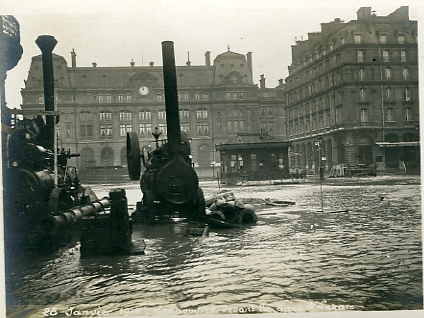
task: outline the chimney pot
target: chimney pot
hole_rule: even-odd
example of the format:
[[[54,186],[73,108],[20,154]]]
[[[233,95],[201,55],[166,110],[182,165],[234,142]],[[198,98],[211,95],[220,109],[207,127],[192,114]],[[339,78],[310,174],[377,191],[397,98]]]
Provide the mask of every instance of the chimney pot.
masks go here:
[[[150,62],[149,64],[152,68],[154,66],[154,62]]]
[[[95,63],[94,61],[92,64],[93,67],[96,67],[97,65],[96,61]]]
[[[205,62],[206,66],[210,66],[210,51],[207,51],[205,54]]]

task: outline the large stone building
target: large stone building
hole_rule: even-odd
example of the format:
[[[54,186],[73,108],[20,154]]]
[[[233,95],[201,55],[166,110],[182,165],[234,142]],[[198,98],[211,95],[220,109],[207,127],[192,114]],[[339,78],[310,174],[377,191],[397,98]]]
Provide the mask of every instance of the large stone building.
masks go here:
[[[135,130],[139,135],[141,147],[152,148],[155,144],[152,134],[156,126],[161,134],[160,139],[166,138],[166,125],[164,91],[162,66],[156,66],[152,63],[148,66],[135,66],[132,61],[128,67],[100,67],[93,63],[92,67],[77,67],[76,53],[72,51],[70,68],[63,56],[53,55],[57,109],[60,113],[59,138],[62,147],[81,154],[74,164],[82,170],[90,165],[101,166],[113,166],[126,165],[126,132]],[[252,75],[252,54],[242,55],[229,50],[225,53],[219,54],[211,65],[210,52],[206,52],[204,65],[191,65],[190,60],[183,66],[177,66],[177,72],[181,128],[189,133],[194,162],[197,168],[206,171],[220,160],[215,151],[215,145],[226,141],[239,132],[265,132],[285,140],[284,111],[280,97],[279,103],[277,96],[281,92],[281,88],[266,88],[263,74],[259,86],[254,83]],[[41,55],[33,57],[25,87],[21,92],[23,100],[22,110],[43,109],[43,85]]]
[[[308,39],[298,41],[292,47],[292,63],[289,67],[289,75],[286,79],[286,113],[287,135],[291,150],[291,167],[311,169],[318,166],[318,149],[316,141],[321,137],[324,162],[327,169],[339,164],[343,164],[358,167],[375,164],[378,170],[419,169],[419,121],[417,31],[417,21],[410,21],[408,7],[403,6],[387,16],[376,16],[369,6],[360,8],[357,13],[357,20],[346,22],[336,19],[329,23],[321,23],[322,32],[308,33]]]

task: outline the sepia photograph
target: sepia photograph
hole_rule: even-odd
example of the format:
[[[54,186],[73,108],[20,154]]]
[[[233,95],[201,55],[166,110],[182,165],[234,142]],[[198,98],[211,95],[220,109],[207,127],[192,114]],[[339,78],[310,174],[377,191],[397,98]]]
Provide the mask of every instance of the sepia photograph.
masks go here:
[[[422,59],[418,45],[424,5],[417,1],[226,0],[90,0],[58,1],[3,0],[0,12],[2,31],[0,38],[1,162],[0,317],[15,318],[61,317],[213,317],[245,314],[251,317],[421,317],[423,313],[423,251],[419,85]]]

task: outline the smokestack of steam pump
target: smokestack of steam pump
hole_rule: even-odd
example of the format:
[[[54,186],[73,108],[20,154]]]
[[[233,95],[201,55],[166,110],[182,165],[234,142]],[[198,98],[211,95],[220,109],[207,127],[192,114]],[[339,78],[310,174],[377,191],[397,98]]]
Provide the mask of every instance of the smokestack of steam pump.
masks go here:
[[[171,41],[163,41],[162,44],[163,66],[164,83],[165,95],[166,118],[169,152],[170,156],[177,154],[181,154],[182,150],[181,143],[181,137],[179,115],[178,95],[177,86],[177,81],[175,61],[174,50],[174,43]]]
[[[37,38],[36,43],[42,52],[43,80],[44,85],[44,89],[45,111],[55,111],[54,98],[54,84],[53,61],[52,52],[57,43],[56,39],[52,36],[48,35],[42,35]],[[46,115],[47,141],[47,148],[53,151],[55,146],[54,141],[55,127],[54,116],[50,115]]]

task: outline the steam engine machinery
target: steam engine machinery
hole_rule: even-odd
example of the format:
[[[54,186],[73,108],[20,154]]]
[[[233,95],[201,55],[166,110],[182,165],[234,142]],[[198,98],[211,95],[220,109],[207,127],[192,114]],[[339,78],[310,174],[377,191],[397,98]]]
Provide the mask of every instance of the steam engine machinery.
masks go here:
[[[64,149],[58,149],[55,127],[59,119],[54,107],[54,85],[52,52],[57,42],[51,35],[39,36],[36,42],[42,52],[45,111],[9,111],[13,114],[35,115],[34,119],[15,120],[14,126],[7,129],[6,161],[4,175],[4,209],[6,250],[16,252],[28,248],[43,251],[51,251],[62,245],[71,243],[76,232],[83,233],[81,237],[81,253],[111,254],[131,251],[131,223],[128,215],[125,191],[121,189],[112,191],[109,197],[99,199],[89,187],[83,187],[79,182],[77,168],[68,165],[68,160],[79,155]]]
[[[127,157],[129,176],[131,180],[140,180],[140,186],[142,193],[142,201],[137,203],[136,211],[132,215],[133,220],[139,219],[150,224],[169,220],[176,216],[196,222],[203,222],[205,215],[205,204],[203,192],[199,185],[198,177],[195,171],[191,160],[189,139],[187,134],[181,132],[180,128],[177,83],[173,42],[165,40],[162,44],[166,115],[167,133],[168,139],[159,146],[158,141],[159,134],[154,134],[156,139],[156,149],[150,152],[145,151],[141,154],[137,133],[133,132],[127,133]],[[144,170],[140,178],[141,168],[141,159],[144,166]]]

